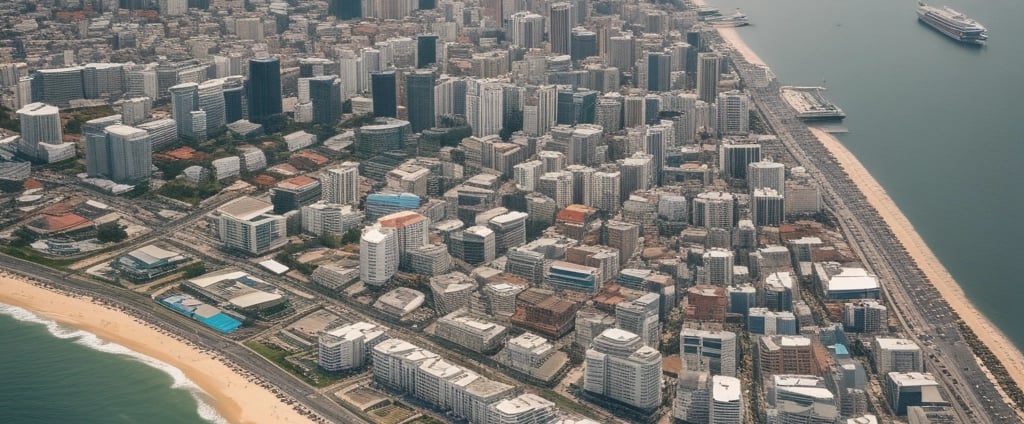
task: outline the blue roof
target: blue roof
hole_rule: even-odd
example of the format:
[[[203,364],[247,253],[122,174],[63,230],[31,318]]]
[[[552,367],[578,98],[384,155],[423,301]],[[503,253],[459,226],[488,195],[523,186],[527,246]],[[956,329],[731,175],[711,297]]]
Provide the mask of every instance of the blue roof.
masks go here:
[[[240,322],[222,313],[219,313],[208,318],[203,318],[196,315],[192,317],[198,321],[222,333],[230,333],[242,325]]]
[[[848,356],[849,352],[846,346],[842,344],[835,344],[834,346],[835,354],[838,356]]]

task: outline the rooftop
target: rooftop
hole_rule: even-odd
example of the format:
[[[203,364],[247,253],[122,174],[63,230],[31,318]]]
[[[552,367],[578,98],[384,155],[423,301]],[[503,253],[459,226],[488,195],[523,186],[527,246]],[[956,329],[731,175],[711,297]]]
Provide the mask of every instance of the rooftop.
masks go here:
[[[235,200],[218,208],[218,212],[222,214],[228,215],[241,220],[249,220],[273,210],[273,206],[271,203],[251,197],[246,196]]]
[[[717,402],[737,402],[741,401],[741,390],[742,384],[740,380],[734,377],[717,375],[712,377],[712,397]]]

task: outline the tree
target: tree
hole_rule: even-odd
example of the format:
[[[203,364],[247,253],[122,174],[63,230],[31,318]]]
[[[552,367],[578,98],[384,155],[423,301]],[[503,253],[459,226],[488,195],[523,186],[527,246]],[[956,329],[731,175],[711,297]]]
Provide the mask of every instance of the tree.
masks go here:
[[[183,268],[184,274],[184,278],[188,279],[197,277],[206,273],[205,264],[201,262],[197,262],[187,266]]]
[[[27,246],[37,240],[37,235],[33,232],[29,230],[26,226],[23,226],[13,232],[12,235],[14,239],[11,243],[12,246],[17,247],[22,247]]]
[[[342,236],[340,242],[343,245],[347,244],[358,243],[360,239],[361,235],[361,230],[357,228],[349,231]]]
[[[120,242],[127,238],[127,234],[125,230],[126,227],[120,225],[115,221],[101,224],[97,227],[97,238],[101,243],[116,242]]]

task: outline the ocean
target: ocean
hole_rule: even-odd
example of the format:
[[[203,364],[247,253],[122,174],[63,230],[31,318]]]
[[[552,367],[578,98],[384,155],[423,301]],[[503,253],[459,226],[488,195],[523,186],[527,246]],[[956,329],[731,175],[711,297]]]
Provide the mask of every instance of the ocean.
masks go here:
[[[63,326],[18,307],[0,304],[0,331],[5,340],[0,353],[0,422],[24,424],[81,423],[162,423],[173,424],[225,422],[207,402],[205,396],[179,370],[159,361],[131,351],[119,345],[108,343],[87,332]]]
[[[837,136],[883,186],[980,311],[990,318],[1018,347],[1024,347],[1024,326],[1017,325],[1024,291],[1014,263],[1024,255],[1024,211],[1024,191],[1021,187],[1021,161],[1024,157],[1024,82],[1019,78],[1024,61],[1024,6],[1017,0],[934,0],[933,5],[949,5],[989,28],[989,45],[979,48],[962,45],[916,21],[916,1],[866,0],[709,0],[726,15],[738,6],[754,25],[737,29],[745,42],[768,64],[783,85],[827,85],[827,96],[844,109],[848,116],[844,123],[850,132]]]

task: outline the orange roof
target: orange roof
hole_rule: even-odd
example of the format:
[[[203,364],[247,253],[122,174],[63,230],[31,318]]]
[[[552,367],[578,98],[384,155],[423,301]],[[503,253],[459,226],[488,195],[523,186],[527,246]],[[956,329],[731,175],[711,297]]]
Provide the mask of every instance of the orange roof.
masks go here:
[[[305,175],[302,175],[286,179],[277,184],[278,187],[286,189],[299,189],[307,187],[318,182],[319,181],[315,179]]]
[[[193,148],[187,146],[183,146],[178,148],[164,152],[163,151],[163,155],[171,158],[177,160],[189,160],[194,157],[195,151]]]
[[[72,213],[67,213],[58,215],[43,215],[31,222],[30,226],[48,233],[59,233],[87,227],[93,225],[92,221],[88,219]]]
[[[378,222],[383,226],[391,228],[401,228],[416,223],[420,222],[426,219],[424,216],[418,213],[410,211],[401,211],[379,218]]]
[[[40,182],[34,179],[31,178],[24,180],[23,187],[25,190],[38,189],[44,188],[44,185]]]

